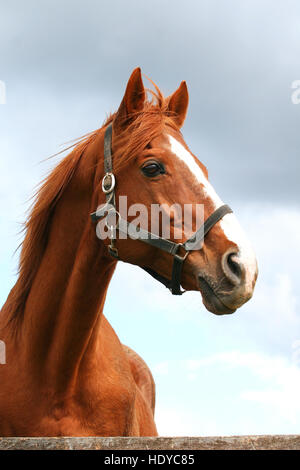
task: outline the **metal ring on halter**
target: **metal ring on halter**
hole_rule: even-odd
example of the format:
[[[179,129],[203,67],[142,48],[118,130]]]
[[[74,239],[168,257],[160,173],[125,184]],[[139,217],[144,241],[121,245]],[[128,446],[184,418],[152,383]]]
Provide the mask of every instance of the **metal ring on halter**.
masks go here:
[[[102,180],[102,191],[106,194],[107,194],[113,191],[115,187],[115,177],[113,173],[109,172],[105,174]],[[110,178],[110,186],[108,187],[106,187],[106,179],[109,178]]]
[[[105,218],[105,226],[110,230],[114,229],[115,231],[118,227],[119,223],[119,221],[121,217],[119,213],[116,209],[112,208],[110,209],[109,209],[107,214]],[[108,223],[108,216],[112,214],[118,215],[117,216],[118,219],[115,225],[109,224]]]
[[[188,249],[187,251],[183,243],[174,244],[174,245],[172,249],[171,254],[175,257],[184,261],[188,255],[189,253]],[[178,251],[181,249],[183,249],[185,252],[183,256],[180,256],[178,253]]]

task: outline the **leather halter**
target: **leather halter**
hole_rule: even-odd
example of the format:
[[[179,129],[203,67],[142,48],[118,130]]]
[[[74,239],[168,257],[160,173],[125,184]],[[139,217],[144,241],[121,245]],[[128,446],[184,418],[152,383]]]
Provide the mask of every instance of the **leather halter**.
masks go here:
[[[112,140],[112,124],[109,124],[105,132],[104,143],[104,169],[105,173],[102,182],[102,189],[106,196],[106,205],[91,214],[92,221],[96,222],[107,214],[112,214],[118,217],[118,221],[115,227],[111,227],[111,242],[107,249],[114,258],[119,259],[118,255],[118,251],[115,245],[116,235],[116,230],[128,234],[133,238],[144,242],[154,247],[171,254],[173,258],[172,276],[171,280],[165,277],[148,267],[142,268],[157,280],[166,286],[171,291],[173,295],[182,295],[185,291],[181,290],[181,276],[184,261],[193,249],[189,245],[195,242],[203,241],[205,236],[214,225],[228,213],[232,213],[232,209],[227,205],[222,205],[209,216],[198,230],[188,240],[183,243],[177,243],[161,237],[142,229],[122,218],[116,209],[115,200],[115,177],[113,173],[112,156],[111,148]],[[130,235],[134,232],[134,236]]]

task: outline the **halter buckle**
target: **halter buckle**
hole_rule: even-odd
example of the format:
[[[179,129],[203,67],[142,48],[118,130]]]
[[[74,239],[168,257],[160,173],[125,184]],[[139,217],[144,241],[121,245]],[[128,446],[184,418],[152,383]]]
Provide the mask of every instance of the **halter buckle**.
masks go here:
[[[112,209],[109,209],[105,218],[105,226],[110,230],[111,234],[117,230],[119,226],[119,222],[121,217],[119,213],[115,208],[110,208]],[[113,221],[110,221],[109,218],[111,217],[115,217]],[[113,238],[115,238],[115,236],[110,237]]]
[[[182,243],[178,243],[180,244],[177,244],[172,254],[173,254],[174,258],[177,258],[178,260],[183,262],[187,257],[189,253],[189,251],[187,251]],[[181,256],[177,253],[180,248],[183,248],[185,250],[185,254],[182,256]]]
[[[114,190],[115,186],[115,177],[113,173],[109,172],[105,174],[102,180],[102,191],[106,194],[110,193]]]

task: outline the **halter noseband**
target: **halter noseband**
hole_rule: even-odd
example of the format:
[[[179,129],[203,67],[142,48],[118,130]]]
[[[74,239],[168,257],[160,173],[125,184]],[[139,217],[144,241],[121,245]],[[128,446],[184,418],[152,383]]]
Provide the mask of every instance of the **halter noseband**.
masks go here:
[[[118,222],[112,231],[111,238],[111,242],[108,248],[110,255],[119,260],[118,251],[115,245],[116,236],[115,232],[118,230],[127,234],[131,231],[135,233],[134,238],[144,242],[152,246],[168,253],[174,257],[172,271],[172,276],[171,280],[161,275],[150,268],[144,267],[142,268],[157,280],[166,286],[171,291],[173,295],[181,295],[185,292],[181,288],[181,277],[183,264],[192,249],[188,246],[196,241],[198,242],[203,241],[205,236],[214,225],[228,213],[232,213],[232,209],[227,205],[223,205],[218,208],[208,217],[200,228],[185,243],[176,243],[172,241],[158,236],[152,233],[142,229],[122,218],[116,209],[115,198],[115,177],[113,172],[111,146],[112,140],[112,124],[110,124],[105,131],[104,144],[104,169],[105,173],[102,182],[102,189],[106,197],[106,205],[91,214],[91,218],[95,222],[104,217],[108,212],[118,216]]]

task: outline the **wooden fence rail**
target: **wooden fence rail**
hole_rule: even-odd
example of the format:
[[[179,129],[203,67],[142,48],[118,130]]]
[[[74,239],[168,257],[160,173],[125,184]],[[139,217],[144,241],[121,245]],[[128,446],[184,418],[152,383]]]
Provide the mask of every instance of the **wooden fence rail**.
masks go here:
[[[0,450],[212,450],[268,450],[272,449],[277,450],[300,450],[300,435],[252,435],[248,436],[216,437],[145,437],[141,438],[123,437],[45,437],[35,438],[37,437],[0,438]]]

